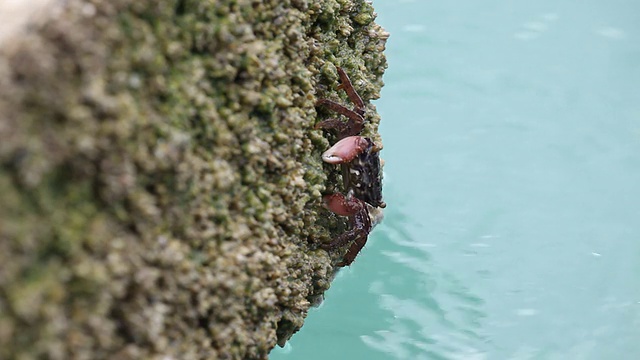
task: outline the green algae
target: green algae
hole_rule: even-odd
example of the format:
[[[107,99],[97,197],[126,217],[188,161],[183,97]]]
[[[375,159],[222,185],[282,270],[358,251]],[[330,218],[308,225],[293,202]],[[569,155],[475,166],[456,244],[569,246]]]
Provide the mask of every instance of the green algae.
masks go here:
[[[317,97],[328,97],[346,103],[345,95],[335,90],[338,80],[336,65],[344,68],[365,100],[378,98],[386,62],[383,52],[387,34],[376,24],[372,6],[365,1],[180,1],[152,2],[76,0],[57,5],[52,17],[14,37],[0,55],[0,264],[0,358],[148,358],[170,355],[180,358],[264,358],[276,343],[282,344],[302,326],[307,312],[329,286],[339,253],[332,259],[318,245],[344,229],[345,221],[321,207],[322,192],[340,190],[338,169],[322,163],[319,156],[329,145],[326,135],[313,128],[319,118],[314,105]],[[376,107],[368,104],[365,134],[378,142]]]

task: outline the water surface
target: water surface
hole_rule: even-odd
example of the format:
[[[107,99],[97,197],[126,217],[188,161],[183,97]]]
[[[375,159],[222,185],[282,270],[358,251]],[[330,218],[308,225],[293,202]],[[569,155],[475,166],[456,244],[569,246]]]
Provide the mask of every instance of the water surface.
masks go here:
[[[310,312],[306,324],[285,348],[272,351],[273,359],[640,359],[640,17],[640,3],[630,0],[540,1],[409,1],[375,0],[379,22],[392,34],[388,44],[389,66],[381,99],[374,102],[383,117],[381,132],[384,138],[386,219],[370,236],[369,242],[352,267],[341,271],[320,308]]]

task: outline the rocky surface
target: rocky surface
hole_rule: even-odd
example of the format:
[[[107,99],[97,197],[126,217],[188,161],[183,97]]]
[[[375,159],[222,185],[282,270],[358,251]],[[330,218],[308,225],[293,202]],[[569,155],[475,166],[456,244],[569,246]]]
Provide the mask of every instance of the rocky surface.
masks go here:
[[[365,100],[378,98],[386,62],[383,52],[387,34],[376,24],[372,5],[360,0],[223,1],[24,0],[32,4],[8,11],[9,1],[0,8],[0,94],[0,358],[98,359],[103,358],[262,359],[276,343],[283,344],[302,324],[308,310],[329,286],[339,253],[331,257],[317,246],[344,229],[345,219],[334,216],[321,206],[321,193],[340,189],[338,169],[321,163],[320,154],[330,145],[325,134],[312,128],[319,118],[314,103],[319,96],[346,102],[346,97],[335,89],[338,79],[335,65],[345,69]],[[364,133],[379,142],[375,106],[368,104],[368,124]]]

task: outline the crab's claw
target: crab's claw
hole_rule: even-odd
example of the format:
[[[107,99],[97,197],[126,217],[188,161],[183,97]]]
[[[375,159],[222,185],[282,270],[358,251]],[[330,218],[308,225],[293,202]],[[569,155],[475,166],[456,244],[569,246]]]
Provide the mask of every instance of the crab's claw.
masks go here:
[[[360,136],[349,136],[339,141],[321,155],[323,160],[324,161],[331,164],[339,164],[351,161],[365,150],[369,144],[367,140]]]
[[[323,197],[325,207],[332,211],[334,213],[338,215],[345,216],[352,216],[358,212],[364,206],[362,202],[354,197],[350,194],[346,196],[339,193],[327,195]]]

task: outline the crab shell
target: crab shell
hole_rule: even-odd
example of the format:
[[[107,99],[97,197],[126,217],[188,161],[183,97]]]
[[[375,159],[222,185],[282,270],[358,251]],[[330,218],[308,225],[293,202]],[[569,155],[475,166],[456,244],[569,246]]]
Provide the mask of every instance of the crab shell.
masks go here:
[[[346,189],[352,189],[355,197],[364,201],[374,207],[384,208],[386,205],[382,200],[382,177],[379,154],[380,148],[369,138],[358,136],[349,136],[339,141],[324,153],[322,157],[325,162],[333,164],[341,164],[343,168],[343,176]]]

